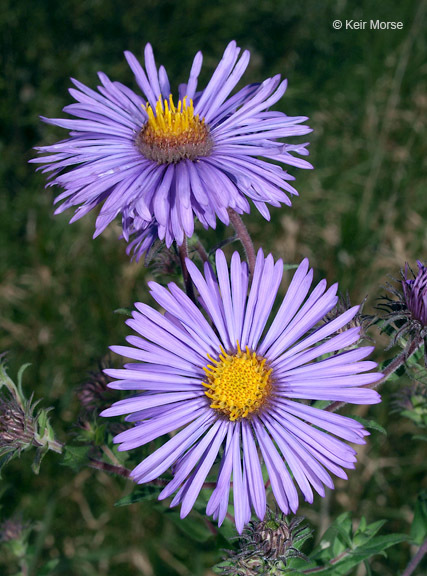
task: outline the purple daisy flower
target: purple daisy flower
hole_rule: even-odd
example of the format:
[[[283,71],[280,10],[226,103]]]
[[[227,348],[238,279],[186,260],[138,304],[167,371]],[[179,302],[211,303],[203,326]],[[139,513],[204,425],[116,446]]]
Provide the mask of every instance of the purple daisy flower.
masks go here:
[[[202,52],[196,53],[187,83],[179,86],[178,101],[174,103],[167,74],[163,67],[157,68],[150,43],[145,48],[145,72],[133,54],[124,52],[143,95],[137,94],[119,82],[112,82],[104,73],[99,73],[101,84],[96,92],[74,79],[70,93],[77,102],[65,107],[64,111],[78,119],[42,119],[46,122],[70,130],[70,137],[54,145],[37,148],[44,156],[31,160],[45,165],[42,170],[50,174],[50,185],[57,185],[65,189],[54,201],[63,203],[55,210],[57,214],[71,207],[78,207],[71,221],[75,221],[103,202],[97,219],[95,236],[99,235],[114,218],[121,214],[124,239],[152,227],[169,248],[174,239],[180,244],[194,233],[194,214],[205,228],[216,226],[216,216],[227,225],[229,221],[227,208],[242,213],[250,211],[249,198],[265,218],[269,219],[267,204],[278,206],[291,203],[287,194],[298,194],[289,182],[293,177],[277,164],[272,164],[269,160],[302,168],[312,168],[308,162],[293,155],[307,155],[306,144],[287,145],[277,139],[306,134],[312,130],[303,124],[307,117],[290,117],[280,112],[268,110],[284,95],[287,83],[278,74],[258,85],[249,85],[230,96],[247,68],[250,55],[245,50],[239,59],[240,50],[234,41],[228,45],[220,62],[206,87],[198,92],[197,87],[202,61]],[[137,242],[135,248],[139,256],[147,247],[147,242]]]
[[[362,445],[367,432],[360,423],[349,418],[308,405],[309,400],[342,401],[357,404],[372,404],[381,401],[378,392],[365,387],[382,378],[380,373],[365,373],[377,366],[375,362],[362,360],[372,352],[372,347],[353,347],[359,339],[359,326],[343,330],[357,313],[358,306],[325,323],[320,323],[337,303],[337,284],[328,289],[324,279],[309,294],[313,273],[306,258],[295,273],[286,295],[269,328],[268,323],[282,277],[283,263],[259,251],[250,290],[248,269],[236,251],[232,256],[230,272],[223,251],[216,251],[216,275],[207,263],[203,274],[187,259],[188,270],[200,296],[201,311],[175,283],[165,288],[151,281],[151,295],[165,311],[164,316],[146,304],[136,303],[137,310],[126,323],[139,335],[126,338],[130,346],[113,346],[112,351],[138,362],[126,364],[124,369],[110,369],[105,372],[116,380],[110,386],[117,389],[138,391],[138,395],[119,401],[103,412],[103,416],[129,415],[125,418],[136,425],[115,437],[121,451],[135,449],[175,430],[180,430],[133,470],[130,476],[138,483],[150,482],[172,467],[173,478],[160,494],[160,500],[176,493],[170,506],[181,504],[181,517],[189,513],[215,461],[220,459],[217,481],[206,511],[222,524],[228,508],[231,480],[236,527],[240,533],[253,512],[262,520],[266,510],[266,496],[261,460],[265,465],[277,504],[284,513],[298,509],[297,484],[307,502],[313,502],[313,489],[323,497],[325,487],[334,488],[330,472],[341,478],[347,478],[343,468],[354,468],[357,452],[340,439]]]

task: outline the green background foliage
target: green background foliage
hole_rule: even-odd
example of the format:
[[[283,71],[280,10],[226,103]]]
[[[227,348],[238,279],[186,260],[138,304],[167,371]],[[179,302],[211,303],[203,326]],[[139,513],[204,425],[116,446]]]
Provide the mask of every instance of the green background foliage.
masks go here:
[[[308,255],[318,277],[338,282],[356,304],[369,294],[367,311],[371,311],[389,272],[396,277],[402,264],[426,258],[426,195],[421,182],[425,168],[426,71],[425,2],[324,1],[238,0],[207,2],[200,0],[128,0],[41,0],[37,2],[3,0],[0,21],[2,72],[0,80],[1,155],[0,178],[0,350],[9,350],[11,375],[26,361],[32,364],[25,374],[24,387],[56,408],[50,418],[62,442],[75,432],[79,408],[75,391],[107,351],[109,344],[122,343],[126,332],[123,316],[112,312],[138,300],[149,301],[145,283],[152,275],[141,265],[129,262],[116,224],[93,242],[94,214],[69,227],[70,213],[53,217],[53,189],[44,190],[45,179],[26,163],[34,154],[32,147],[65,138],[65,132],[40,123],[38,116],[58,117],[71,98],[67,92],[71,76],[94,88],[98,70],[135,88],[134,80],[122,54],[126,48],[142,59],[145,42],[152,42],[157,62],[165,64],[173,87],[185,80],[195,51],[202,49],[204,56],[201,86],[207,81],[229,40],[234,39],[253,54],[244,82],[256,82],[279,72],[290,81],[288,91],[277,107],[290,115],[308,115],[314,132],[308,137],[314,171],[289,170],[296,176],[299,193],[291,208],[273,209],[269,226],[254,212],[246,219],[257,245],[292,264]],[[203,510],[180,522],[176,511],[165,512],[154,496],[129,506],[113,506],[132,491],[129,483],[92,470],[58,467],[59,458],[51,453],[44,461],[38,478],[30,473],[31,457],[26,455],[5,469],[2,518],[17,510],[35,524],[31,544],[34,555],[33,574],[42,574],[41,566],[51,561],[47,573],[92,576],[109,574],[159,576],[209,575],[214,562],[218,562],[230,531],[214,536],[199,527],[204,526]],[[391,393],[406,383],[404,378],[384,387],[382,405],[345,411],[378,421],[388,432],[387,437],[373,431],[367,445],[359,449],[359,461],[348,482],[337,480],[335,492],[300,509],[315,529],[315,541],[337,515],[348,510],[358,519],[364,514],[370,522],[388,519],[384,532],[409,533],[415,504],[425,473],[422,442],[411,440],[417,428],[407,419],[389,416]],[[373,574],[393,576],[403,569],[415,549],[402,544],[370,562]],[[402,20],[403,30],[333,30],[334,20]],[[220,227],[217,232],[200,233],[210,247],[232,231]],[[379,359],[394,352],[380,353],[387,341],[378,336]],[[0,568],[13,575],[11,562]]]

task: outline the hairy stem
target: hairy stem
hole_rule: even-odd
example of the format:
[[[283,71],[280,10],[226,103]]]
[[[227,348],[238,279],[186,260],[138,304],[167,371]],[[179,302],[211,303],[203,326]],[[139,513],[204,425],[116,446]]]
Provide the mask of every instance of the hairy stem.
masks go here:
[[[130,470],[124,467],[114,465],[101,461],[90,458],[88,465],[93,468],[124,477],[124,478],[128,478],[130,474]]]
[[[118,466],[110,464],[106,462],[98,460],[94,458],[89,458],[89,467],[109,473],[117,475],[126,478],[130,477],[131,470],[128,469],[122,466]],[[165,487],[170,481],[170,479],[157,478],[150,481],[146,484],[151,485]],[[215,489],[218,483],[214,482],[205,482],[202,487],[208,489]]]
[[[204,519],[204,520],[207,527],[211,533],[212,534],[216,536],[218,532],[217,528],[215,527],[211,521],[207,518]]]
[[[381,379],[371,384],[364,386],[366,388],[374,389],[379,387],[411,357],[423,343],[423,339],[420,337],[413,340],[408,349],[405,350],[389,363],[382,372],[383,376]],[[333,412],[337,410],[346,404],[346,402],[338,401],[329,405],[325,410]]]
[[[254,246],[251,238],[246,227],[238,213],[231,209],[232,208],[227,208],[228,215],[237,235],[243,246],[246,256],[251,274],[253,275],[256,261],[256,256]]]
[[[196,249],[203,263],[205,263],[209,261],[209,257],[202,243],[198,240],[196,244]]]
[[[24,558],[20,563],[21,571],[22,576],[28,576],[29,572],[28,571],[28,567],[26,562]]]
[[[420,547],[417,552],[411,560],[406,568],[403,573],[402,576],[411,576],[427,552],[427,538]]]

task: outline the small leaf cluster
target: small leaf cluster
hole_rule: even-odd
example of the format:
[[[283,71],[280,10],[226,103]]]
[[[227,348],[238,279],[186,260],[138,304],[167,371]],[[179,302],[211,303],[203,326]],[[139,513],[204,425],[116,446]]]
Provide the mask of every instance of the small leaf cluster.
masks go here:
[[[372,573],[367,562],[373,555],[384,554],[386,549],[401,542],[410,540],[408,536],[404,534],[377,535],[386,522],[382,520],[369,524],[363,516],[359,524],[355,526],[351,513],[347,512],[340,515],[336,520],[327,530],[316,547],[309,556],[309,563],[303,563],[299,560],[293,560],[290,565],[290,574],[299,575],[309,573],[318,573],[324,576],[344,576],[351,573],[352,569],[364,563],[368,574]]]

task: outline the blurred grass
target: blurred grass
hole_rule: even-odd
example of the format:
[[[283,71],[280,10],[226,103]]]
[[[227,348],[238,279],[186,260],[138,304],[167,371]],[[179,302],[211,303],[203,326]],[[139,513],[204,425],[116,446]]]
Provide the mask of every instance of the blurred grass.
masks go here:
[[[74,389],[105,353],[109,345],[122,342],[126,332],[122,318],[112,311],[147,298],[144,267],[130,263],[121,244],[118,225],[93,242],[94,217],[90,216],[69,227],[70,214],[53,217],[53,190],[44,191],[45,180],[26,163],[34,154],[31,147],[65,137],[65,133],[42,124],[38,115],[56,117],[71,99],[67,92],[70,76],[94,87],[98,70],[132,86],[134,81],[122,54],[128,48],[141,58],[146,41],[152,42],[158,63],[164,63],[175,86],[186,78],[195,51],[204,51],[203,86],[231,38],[252,51],[252,59],[244,82],[258,81],[279,72],[289,79],[289,90],[279,105],[289,115],[308,115],[314,131],[309,137],[313,172],[295,172],[300,197],[294,200],[292,209],[273,209],[269,227],[254,211],[247,219],[257,244],[292,263],[308,255],[317,275],[336,282],[358,303],[367,293],[371,307],[389,273],[396,275],[403,262],[426,258],[425,128],[427,108],[425,2],[315,2],[235,0],[207,3],[200,0],[120,2],[116,0],[15,1],[3,0],[0,21],[2,71],[0,82],[1,151],[0,182],[0,350],[10,350],[10,375],[24,362],[33,363],[25,378],[26,388],[56,407],[52,420],[64,440],[79,415]],[[40,477],[31,476],[28,456],[6,469],[3,482],[7,489],[2,514],[6,517],[17,508],[36,524],[37,570],[48,558],[60,559],[54,574],[87,575],[207,575],[225,543],[214,539],[196,543],[152,501],[117,509],[112,505],[131,489],[124,482],[87,469],[76,474],[60,466],[54,455],[44,461]],[[385,386],[383,404],[369,409],[369,417],[378,419],[389,431],[386,439],[375,434],[359,454],[359,464],[346,483],[339,480],[334,494],[300,510],[317,527],[326,527],[328,518],[348,509],[357,515],[366,514],[370,520],[390,518],[388,529],[408,533],[413,503],[425,476],[422,446],[408,441],[415,430],[410,423],[389,416],[389,397],[396,384]],[[403,31],[332,30],[332,20],[401,20]],[[411,550],[402,546],[372,563],[374,574],[394,575],[407,564]],[[225,231],[203,235],[212,246]]]

